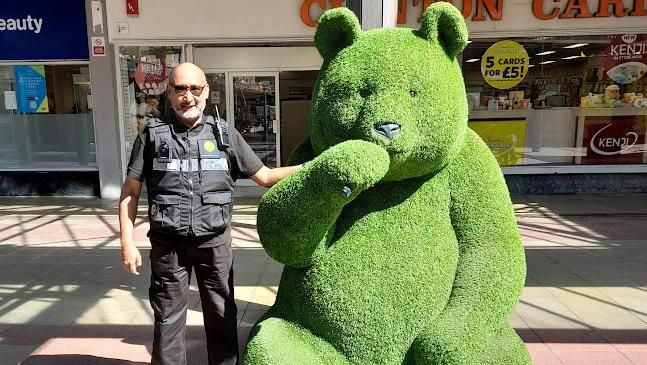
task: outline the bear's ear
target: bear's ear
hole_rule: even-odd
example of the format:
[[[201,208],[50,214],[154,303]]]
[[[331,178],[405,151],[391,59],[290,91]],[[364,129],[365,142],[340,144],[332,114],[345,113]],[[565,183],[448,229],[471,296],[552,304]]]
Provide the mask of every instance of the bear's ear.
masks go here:
[[[350,9],[343,7],[328,10],[323,13],[319,20],[319,24],[314,37],[316,46],[323,59],[327,61],[334,57],[338,52],[354,43],[358,39],[361,34],[361,27],[355,14]]]
[[[461,53],[467,44],[468,38],[468,33],[466,24],[462,15],[458,9],[447,2],[443,2],[432,3],[424,12],[421,27],[418,31],[418,36],[433,42],[436,41],[444,48],[446,53],[453,59],[460,53]]]

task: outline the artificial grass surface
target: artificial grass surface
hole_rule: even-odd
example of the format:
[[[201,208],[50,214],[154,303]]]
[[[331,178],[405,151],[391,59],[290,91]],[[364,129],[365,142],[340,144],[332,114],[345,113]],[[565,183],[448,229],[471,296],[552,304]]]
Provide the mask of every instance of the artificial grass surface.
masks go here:
[[[506,185],[494,157],[476,134],[467,129],[467,105],[463,81],[456,58],[467,42],[467,30],[459,11],[447,3],[435,3],[425,12],[421,29],[379,29],[362,33],[353,12],[342,8],[328,11],[322,16],[315,40],[324,61],[313,98],[309,141],[304,142],[291,158],[293,163],[310,161],[307,166],[278,183],[263,196],[258,213],[258,229],[262,244],[270,256],[286,265],[275,304],[253,329],[245,354],[246,365],[265,364],[530,364],[526,348],[505,320],[516,304],[525,279],[524,255]],[[375,132],[375,125],[399,124],[401,133],[389,140]]]

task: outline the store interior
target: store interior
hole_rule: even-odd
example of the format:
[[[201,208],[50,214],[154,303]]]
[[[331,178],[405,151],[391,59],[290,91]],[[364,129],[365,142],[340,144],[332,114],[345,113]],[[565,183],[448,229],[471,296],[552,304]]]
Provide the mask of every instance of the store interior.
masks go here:
[[[0,127],[3,131],[0,135],[0,169],[15,169],[32,170],[96,168],[96,153],[92,112],[92,97],[88,65],[52,64],[40,65],[0,66],[0,86],[4,92],[0,96],[0,122]],[[41,85],[34,86],[38,81],[17,81],[18,67],[42,74],[45,78]],[[47,97],[43,100],[37,100],[37,91]],[[28,109],[29,105],[38,106],[38,109]],[[21,86],[27,90],[22,94],[19,90]]]
[[[510,88],[495,88],[486,81],[482,73],[483,54],[493,45],[503,39],[478,39],[469,43],[461,57],[470,113],[470,124],[489,145],[502,166],[529,165],[538,166],[640,164],[647,162],[645,135],[647,120],[647,44],[643,35],[594,35],[588,36],[516,38],[509,39],[522,45],[529,57],[527,73],[521,82]],[[601,149],[603,142],[610,145]]]
[[[512,91],[522,91],[534,109],[545,107],[581,107],[581,98],[593,94],[604,94],[606,87],[613,85],[618,85],[620,95],[627,93],[642,93],[647,99],[647,77],[644,77],[647,66],[626,70],[628,80],[623,83],[612,80],[604,69],[604,64],[612,38],[607,36],[578,36],[576,37],[552,37],[518,38],[513,39],[524,47],[529,57],[528,73],[520,84],[509,90],[497,90],[487,84],[481,74],[481,57],[487,49],[500,39],[481,39],[471,42],[463,53],[463,70],[467,91],[481,93],[480,106],[487,107],[482,101],[488,96],[504,95]]]

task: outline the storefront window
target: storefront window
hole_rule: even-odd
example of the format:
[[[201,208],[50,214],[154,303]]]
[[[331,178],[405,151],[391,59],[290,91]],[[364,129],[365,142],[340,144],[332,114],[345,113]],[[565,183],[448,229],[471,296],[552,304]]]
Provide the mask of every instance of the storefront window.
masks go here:
[[[226,88],[226,78],[225,73],[210,73],[206,75],[207,81],[209,85],[210,93],[207,103],[205,114],[214,116],[219,115],[222,119],[226,120],[227,118]]]
[[[276,124],[277,119],[276,104],[276,84],[277,78],[273,76],[240,76],[232,76],[233,90],[233,111],[235,127],[266,166],[277,167]]]
[[[645,135],[647,114],[647,35],[626,34],[610,36],[583,36],[477,40],[469,44],[463,54],[462,64],[470,110],[470,126],[479,133],[490,147],[502,166],[525,165],[562,165],[641,164],[647,162]],[[520,45],[527,54],[527,59],[514,52],[514,47],[501,41],[513,41]]]
[[[138,46],[134,47],[120,47],[119,52],[121,80],[122,108],[122,121],[127,155],[129,155],[132,148],[132,143],[136,137],[143,129],[151,118],[172,113],[172,108],[166,97],[166,89],[170,72],[180,62],[181,54],[181,47],[149,47]]]
[[[40,170],[57,169],[77,169],[96,168],[96,156],[92,110],[92,97],[88,67],[83,65],[4,65],[0,66],[1,85],[3,92],[0,97],[0,169],[36,169]]]

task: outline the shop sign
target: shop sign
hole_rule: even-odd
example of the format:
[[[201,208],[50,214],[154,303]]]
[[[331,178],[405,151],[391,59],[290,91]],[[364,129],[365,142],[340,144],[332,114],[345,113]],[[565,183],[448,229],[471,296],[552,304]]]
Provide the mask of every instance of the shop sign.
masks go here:
[[[609,78],[620,84],[630,84],[635,82],[642,78],[647,72],[647,37],[642,35],[630,34],[613,36],[611,42],[604,55],[605,62],[604,68]]]
[[[159,59],[149,59],[144,61],[140,61],[135,70],[135,80],[140,90],[148,95],[160,95],[165,91],[168,80],[169,73],[165,64]]]
[[[471,15],[471,21],[484,21],[488,19],[495,21],[502,20],[504,0],[460,0],[461,6],[459,7],[454,0],[441,0],[454,5],[459,9],[466,20],[470,18]],[[407,24],[407,8],[408,0],[398,0],[397,20],[397,24]],[[421,7],[420,17],[418,19],[418,24],[421,20],[422,12],[432,3],[442,1],[440,0],[410,0],[414,7],[419,6]]]
[[[536,19],[542,20],[583,18],[641,16],[647,16],[646,0],[632,0],[633,6],[625,9],[624,0],[596,0],[597,7],[593,9],[594,0],[532,0],[530,10]],[[504,2],[512,3],[510,0],[398,0],[397,17],[397,24],[407,24],[407,8],[409,4],[421,8],[417,18],[418,24],[421,20],[422,12],[432,3],[440,1],[446,1],[456,6],[461,12],[465,19],[478,22],[487,20],[498,21],[503,20],[504,14]],[[322,12],[328,9],[342,6],[345,0],[302,0],[300,10],[301,19],[304,24],[310,27],[317,27],[317,21],[310,14],[312,9]],[[515,11],[520,11],[519,7],[515,5]]]
[[[59,59],[72,60],[88,60],[88,48],[85,9],[85,2],[81,0],[74,0],[58,1],[54,7],[51,0],[22,0],[20,1],[3,1],[0,19],[0,60],[55,60]]]
[[[49,113],[44,65],[35,65],[33,66],[15,66],[14,69],[16,84],[16,95],[18,110],[19,113]]]
[[[494,20],[502,20],[504,0],[462,0],[462,13],[465,19],[467,19],[472,16],[471,20],[476,21],[483,21],[487,19],[485,15],[486,13],[489,19]],[[300,9],[300,14],[302,23],[310,27],[316,27],[318,23],[311,17],[310,12],[316,8],[316,10],[323,11],[332,8],[341,7],[346,0],[328,0],[329,6],[326,5],[326,0],[303,0]],[[398,0],[397,19],[397,24],[406,24],[407,16],[407,8],[408,0]],[[414,7],[419,6],[424,10],[435,0],[410,0]],[[445,1],[454,4],[454,0],[447,0]],[[417,21],[420,22],[420,16]]]
[[[506,120],[504,121],[469,121],[468,126],[479,135],[490,149],[496,158],[500,166],[521,165],[523,162],[523,152],[525,147],[526,131],[526,120]]]
[[[509,40],[505,40],[496,43],[489,47],[481,59],[481,72],[484,79],[488,84],[497,89],[508,89],[513,87],[520,83],[525,77],[527,73],[529,57],[526,51],[522,45],[514,41]]]
[[[326,2],[326,0],[303,0],[300,9],[300,16],[303,23],[307,26],[312,27],[316,27],[318,23],[311,17],[310,13],[314,6],[318,7],[318,10],[322,11],[328,9]],[[327,0],[330,4],[330,8],[336,8],[341,7],[344,0]]]
[[[550,20],[556,18],[564,19],[575,18],[609,17],[613,15],[614,17],[635,16],[647,16],[647,9],[645,9],[645,0],[633,0],[633,8],[625,8],[623,0],[598,0],[598,5],[597,9],[592,9],[587,0],[569,0],[563,1],[566,5],[562,8],[558,4],[562,1],[558,0],[533,0],[532,7],[533,15],[540,20]],[[543,11],[545,2],[554,5],[548,12]],[[597,10],[594,14],[590,10]]]
[[[643,151],[645,148],[645,133],[646,125],[645,118],[640,116],[628,116],[624,117],[587,117],[584,122],[584,126],[583,145],[586,149],[586,155],[582,156],[581,163],[586,164],[642,163],[643,155]]]

